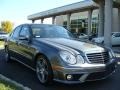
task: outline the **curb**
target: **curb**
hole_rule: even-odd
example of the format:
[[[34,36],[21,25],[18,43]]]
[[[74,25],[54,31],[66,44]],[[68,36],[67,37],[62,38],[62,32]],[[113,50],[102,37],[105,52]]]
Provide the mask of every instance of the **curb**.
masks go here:
[[[17,83],[17,82],[10,79],[0,74],[0,80],[2,80],[12,84],[19,88],[21,88],[23,90],[33,90],[29,88],[25,86],[24,86],[21,84]]]

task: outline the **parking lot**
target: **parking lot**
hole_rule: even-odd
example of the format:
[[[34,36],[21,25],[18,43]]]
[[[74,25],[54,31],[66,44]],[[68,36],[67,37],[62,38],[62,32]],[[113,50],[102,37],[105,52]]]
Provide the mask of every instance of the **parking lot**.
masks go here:
[[[0,73],[9,78],[30,88],[33,90],[120,90],[120,85],[119,87],[120,79],[120,65],[118,65],[118,67],[116,71],[113,75],[108,78],[104,80],[99,81],[89,82],[84,83],[75,85],[67,85],[55,82],[53,82],[53,84],[49,86],[44,86],[40,84],[36,76],[35,72],[16,62],[15,61],[10,63],[6,63],[4,60],[4,50],[1,49],[0,52]],[[119,60],[119,59],[120,58],[116,59]]]

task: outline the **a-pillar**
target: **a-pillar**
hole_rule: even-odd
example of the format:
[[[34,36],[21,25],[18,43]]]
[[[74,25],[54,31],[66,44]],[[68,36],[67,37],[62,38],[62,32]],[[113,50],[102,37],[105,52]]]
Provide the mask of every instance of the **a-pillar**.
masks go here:
[[[94,10],[90,9],[88,12],[88,29],[87,33],[89,37],[91,34],[91,30],[92,32],[91,28],[92,30],[92,11]]]
[[[113,27],[113,0],[105,0],[105,23],[104,36],[104,44],[108,47],[112,47],[112,40],[111,35]]]
[[[104,0],[100,0],[102,1],[99,1],[99,22],[98,33],[98,37],[104,36]]]
[[[41,24],[43,24],[44,20],[44,18],[41,19]]]
[[[69,14],[71,13],[67,14],[67,29],[70,30],[70,20],[71,14]]]
[[[52,19],[52,24],[55,24],[55,16],[53,16]]]
[[[120,8],[118,8],[118,32],[120,32]]]

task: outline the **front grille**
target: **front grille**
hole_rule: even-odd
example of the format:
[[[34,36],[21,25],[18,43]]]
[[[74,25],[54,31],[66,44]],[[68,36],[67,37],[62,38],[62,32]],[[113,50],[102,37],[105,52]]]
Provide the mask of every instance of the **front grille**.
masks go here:
[[[107,52],[102,52],[100,53],[93,53],[87,54],[88,61],[91,63],[99,64],[103,64],[108,62],[109,60],[109,53]]]

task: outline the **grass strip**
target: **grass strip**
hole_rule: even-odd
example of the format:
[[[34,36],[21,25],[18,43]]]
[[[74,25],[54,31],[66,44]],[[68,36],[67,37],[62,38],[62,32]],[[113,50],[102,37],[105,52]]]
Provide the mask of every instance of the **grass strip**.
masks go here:
[[[9,79],[4,76],[0,74],[0,84],[1,84],[0,90],[31,90],[30,88],[23,86],[22,84],[17,83],[17,82],[13,81],[13,80]],[[5,88],[5,89],[4,88]],[[6,88],[7,88],[7,89]]]

